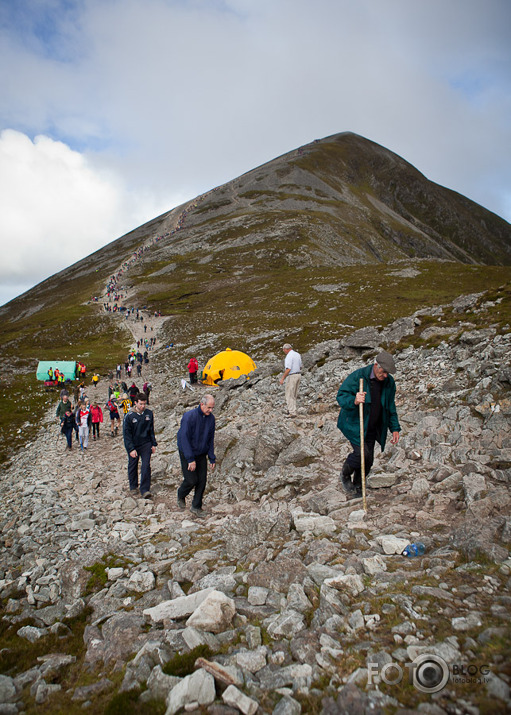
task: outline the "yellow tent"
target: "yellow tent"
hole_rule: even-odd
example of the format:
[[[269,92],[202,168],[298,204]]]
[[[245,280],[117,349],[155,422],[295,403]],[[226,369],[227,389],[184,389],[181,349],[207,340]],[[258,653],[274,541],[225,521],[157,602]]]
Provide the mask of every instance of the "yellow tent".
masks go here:
[[[228,348],[210,359],[204,368],[202,382],[207,385],[213,385],[220,381],[245,376],[256,369],[256,365],[252,359],[243,352]]]

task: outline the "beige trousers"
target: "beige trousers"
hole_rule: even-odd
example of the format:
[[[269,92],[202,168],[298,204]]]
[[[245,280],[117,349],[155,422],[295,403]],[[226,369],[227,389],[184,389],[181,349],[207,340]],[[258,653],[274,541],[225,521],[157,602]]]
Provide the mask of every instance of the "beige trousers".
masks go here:
[[[299,373],[288,375],[285,382],[285,395],[289,414],[296,415],[297,406],[296,402],[301,376]]]

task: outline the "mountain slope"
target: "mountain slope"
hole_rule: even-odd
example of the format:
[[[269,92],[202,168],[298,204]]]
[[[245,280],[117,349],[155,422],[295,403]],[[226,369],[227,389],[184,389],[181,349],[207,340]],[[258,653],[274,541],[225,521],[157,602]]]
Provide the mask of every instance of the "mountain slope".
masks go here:
[[[52,277],[0,308],[5,383],[16,402],[21,394],[37,413],[42,397],[32,375],[38,359],[81,359],[102,373],[123,356],[131,340],[123,325],[102,310],[106,284],[115,276],[126,305],[147,306],[168,318],[161,337],[184,353],[189,349],[206,357],[230,344],[251,352],[256,359],[278,349],[284,339],[292,339],[301,350],[369,323],[390,321],[420,307],[449,301],[461,293],[503,284],[511,258],[511,226],[502,219],[456,193],[432,183],[399,156],[368,140],[348,132],[319,140],[284,155],[150,221]],[[11,430],[13,422],[11,410],[0,413],[0,428]],[[26,422],[22,412],[13,420],[16,427]]]

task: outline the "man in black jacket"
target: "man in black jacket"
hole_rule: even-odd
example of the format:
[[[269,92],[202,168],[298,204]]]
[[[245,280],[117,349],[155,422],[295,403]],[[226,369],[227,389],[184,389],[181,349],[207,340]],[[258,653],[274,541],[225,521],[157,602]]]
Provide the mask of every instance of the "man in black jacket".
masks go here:
[[[152,497],[150,490],[151,484],[151,471],[150,462],[151,456],[155,451],[157,444],[155,437],[153,411],[146,409],[147,399],[145,393],[138,393],[133,407],[124,419],[123,428],[124,443],[128,454],[128,476],[131,493],[138,491],[138,462],[141,457],[140,492],[143,498],[147,499]]]

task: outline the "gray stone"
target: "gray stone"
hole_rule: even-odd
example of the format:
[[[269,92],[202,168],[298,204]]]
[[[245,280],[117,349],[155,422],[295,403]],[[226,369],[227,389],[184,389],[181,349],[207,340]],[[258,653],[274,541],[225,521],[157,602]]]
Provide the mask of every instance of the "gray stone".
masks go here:
[[[247,577],[247,582],[251,588],[253,586],[258,586],[266,588],[282,593],[287,591],[292,583],[303,581],[307,572],[301,560],[280,555],[275,561],[259,563],[256,567]]]
[[[7,703],[14,702],[16,698],[16,688],[14,682],[12,678],[8,676],[0,674],[0,703]]]
[[[296,512],[292,514],[295,528],[299,533],[308,532],[315,535],[331,534],[336,531],[337,527],[333,519],[328,516],[323,516],[318,514],[308,513],[309,514]]]
[[[112,687],[113,683],[109,679],[104,678],[88,686],[83,686],[76,688],[71,699],[74,701],[85,701],[98,694],[107,690]]]
[[[222,592],[213,590],[201,602],[186,621],[186,625],[214,633],[220,633],[229,628],[236,613],[236,609],[234,601]]]
[[[326,579],[324,583],[327,586],[341,591],[345,591],[355,597],[365,589],[364,583],[358,574],[343,574],[332,578]]]
[[[151,695],[152,699],[156,699],[165,700],[173,687],[179,683],[182,679],[175,676],[171,676],[163,673],[161,665],[158,665],[153,668],[149,677],[147,680],[147,688]]]
[[[276,639],[280,637],[292,638],[306,628],[306,625],[302,614],[291,609],[287,609],[273,619],[264,622],[267,623],[267,631],[271,638]]]
[[[186,627],[181,633],[183,639],[190,650],[201,645],[208,645],[214,652],[220,648],[220,643],[217,637],[212,633],[193,627]]]
[[[267,665],[266,658],[267,650],[265,646],[261,646],[255,650],[248,651],[242,650],[236,653],[235,657],[237,665],[241,668],[251,673],[255,673]]]
[[[222,698],[226,704],[238,709],[240,711],[245,715],[255,715],[258,708],[258,702],[250,698],[233,685],[229,685],[222,694]]]
[[[312,604],[305,593],[303,586],[297,583],[292,583],[289,588],[287,599],[287,608],[289,608],[302,613],[306,613],[312,609]]]
[[[291,526],[291,517],[289,512],[268,513],[264,512],[255,512],[229,521],[224,530],[227,556],[231,558],[240,558],[258,545],[264,544],[275,538],[279,539],[287,536]]]
[[[359,329],[349,336],[343,339],[341,344],[346,347],[361,349],[367,349],[377,347],[380,343],[381,337],[379,332],[375,327],[370,326]]]
[[[149,571],[135,571],[130,577],[128,583],[128,588],[140,593],[144,593],[152,590],[155,586],[155,577],[153,572]]]
[[[481,615],[478,613],[471,613],[464,617],[456,617],[451,619],[452,628],[456,631],[464,631],[479,627],[482,625]]]
[[[166,715],[173,715],[186,706],[196,702],[199,706],[208,705],[215,701],[215,686],[213,676],[201,668],[183,679],[172,688],[167,697],[166,704],[167,706]]]
[[[24,626],[17,631],[18,636],[27,640],[33,643],[42,638],[48,634],[48,630],[44,628],[39,628],[32,626]]]
[[[258,672],[258,678],[263,689],[270,690],[290,686],[295,690],[299,690],[310,687],[312,681],[313,669],[310,665],[306,664],[294,664],[284,667],[268,666]]]
[[[385,488],[393,486],[398,480],[397,474],[393,473],[388,473],[384,474],[371,474],[367,479],[367,486],[373,489]]]
[[[288,695],[284,695],[279,701],[273,710],[271,715],[300,715],[302,708],[300,703]]]
[[[164,620],[181,619],[185,618],[191,615],[195,610],[207,597],[215,589],[204,589],[204,590],[185,596],[162,602],[156,606],[144,610],[143,613],[145,617],[156,623],[160,622]]]
[[[248,590],[247,598],[248,602],[252,605],[265,605],[269,590],[266,588],[258,586],[250,586]]]
[[[480,474],[471,473],[463,477],[462,481],[465,498],[467,504],[470,504],[481,498],[481,495],[486,491],[487,487],[485,477]]]
[[[375,556],[363,558],[362,561],[364,572],[369,575],[374,575],[383,572],[387,570],[387,566],[385,561],[380,555],[376,554]]]
[[[410,491],[410,495],[415,498],[422,499],[428,495],[430,491],[430,486],[428,480],[424,478],[418,478],[413,481],[412,487]]]
[[[400,538],[392,535],[380,535],[376,537],[377,543],[381,546],[385,554],[391,555],[392,554],[402,554],[404,550],[411,542],[407,539]]]
[[[510,696],[510,689],[507,683],[491,671],[486,677],[487,679],[486,687],[489,698],[490,697],[509,702]]]

